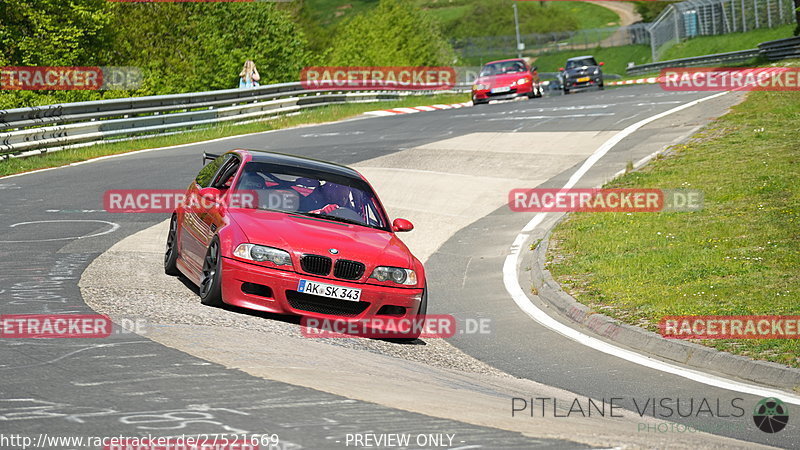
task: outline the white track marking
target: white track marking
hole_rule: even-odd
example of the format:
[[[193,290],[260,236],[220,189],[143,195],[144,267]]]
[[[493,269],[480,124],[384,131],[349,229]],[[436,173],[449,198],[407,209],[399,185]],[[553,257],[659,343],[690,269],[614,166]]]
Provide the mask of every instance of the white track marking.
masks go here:
[[[601,352],[653,369],[683,377],[697,382],[716,387],[763,397],[777,397],[786,402],[800,405],[800,397],[787,392],[736,381],[667,363],[611,344],[583,333],[559,322],[532,303],[520,285],[517,273],[517,267],[521,249],[530,234],[544,219],[546,213],[538,213],[522,230],[516,237],[506,258],[503,267],[503,279],[505,287],[519,308],[534,320],[549,329],[575,341]],[[631,125],[619,132],[599,147],[568,180],[562,189],[568,189],[572,187],[611,149],[622,140],[645,125],[674,113],[726,94],[724,92],[695,100],[642,120]]]
[[[93,222],[106,224],[111,226],[111,228],[107,230],[89,235],[70,237],[29,240],[0,240],[0,243],[21,243],[44,242],[56,241],[91,238],[111,233],[120,228],[120,225],[116,223],[102,220],[49,220],[35,221],[16,223],[9,226],[9,228],[14,228],[21,225],[26,225],[42,223],[80,222],[86,223]]]

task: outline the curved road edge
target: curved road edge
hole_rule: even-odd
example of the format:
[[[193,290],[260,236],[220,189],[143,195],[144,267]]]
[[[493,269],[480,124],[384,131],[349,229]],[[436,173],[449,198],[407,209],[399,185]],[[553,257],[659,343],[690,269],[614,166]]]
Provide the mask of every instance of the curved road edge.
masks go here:
[[[518,233],[503,267],[503,276],[506,289],[520,308],[534,320],[556,332],[593,348],[645,366],[672,373],[700,382],[756,395],[779,396],[789,403],[800,404],[800,396],[792,394],[791,390],[800,388],[800,370],[773,363],[758,361],[690,343],[665,339],[654,333],[632,326],[622,326],[618,321],[597,313],[581,304],[563,290],[544,267],[546,242],[558,222],[551,222],[541,227],[547,213],[539,213]],[[567,189],[575,186],[584,174],[618,143],[644,126],[654,121],[706,101],[722,96],[725,92],[695,100],[642,120],[627,127],[600,146],[570,177],[563,188]],[[548,314],[542,309],[538,308],[520,284],[522,263],[521,250],[532,243],[534,238],[533,230],[538,229],[546,234],[537,248],[537,255],[532,262],[531,278],[535,286],[544,288],[537,295],[553,310],[560,311],[573,332],[564,329],[562,322],[548,320]],[[782,388],[786,391],[777,391],[722,378],[711,374],[694,373],[681,367],[646,360],[648,356],[656,356],[710,372],[717,372],[735,378]],[[634,355],[627,349],[611,346],[596,338],[582,333],[587,328],[597,333],[601,328],[606,339],[626,346],[645,355]],[[663,149],[640,160],[637,164],[638,168],[646,164]],[[624,172],[615,173],[615,178]]]

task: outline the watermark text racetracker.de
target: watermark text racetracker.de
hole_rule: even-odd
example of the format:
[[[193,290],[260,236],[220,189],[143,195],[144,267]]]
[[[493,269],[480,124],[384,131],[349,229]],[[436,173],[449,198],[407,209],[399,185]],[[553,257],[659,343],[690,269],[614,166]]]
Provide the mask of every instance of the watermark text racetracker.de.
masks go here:
[[[752,315],[724,316],[718,315],[688,315],[686,316],[667,316],[662,318],[659,324],[659,331],[664,338],[682,339],[800,339],[800,316],[762,315],[764,316]]]
[[[455,87],[457,76],[454,67],[418,67],[364,66],[355,67],[339,66],[317,66],[304,68],[301,72],[300,80],[303,88],[310,90],[355,90],[374,89],[397,90],[447,90]]]
[[[75,66],[15,66],[0,68],[0,89],[7,90],[136,90],[142,85],[142,73],[138,67],[114,66],[95,67]]]
[[[757,68],[671,68],[663,69],[657,79],[662,88],[667,91],[796,91],[800,90],[800,68],[792,67],[761,67]]]
[[[514,189],[509,192],[508,197],[509,206],[512,211],[523,212],[658,212],[662,211],[683,212],[698,211],[702,209],[704,197],[702,191],[683,189],[601,189],[589,188],[555,189],[546,188],[542,189]]]
[[[109,317],[104,315],[76,314],[5,314],[0,316],[0,337],[5,338],[105,338],[115,334],[145,334],[147,329],[146,320],[141,318],[118,318],[115,324]]]
[[[303,317],[301,321],[301,333],[304,337],[313,338],[359,338],[382,339],[402,339],[417,335],[421,338],[450,338],[457,334],[467,335],[478,334],[483,335],[491,333],[491,318],[467,318],[460,321],[451,315],[436,315],[430,314],[420,318],[395,318],[389,317],[354,319],[350,319]]]
[[[283,189],[263,190],[236,190],[229,192],[202,193],[198,192],[188,194],[183,190],[151,189],[147,190],[109,190],[104,193],[103,200],[103,207],[106,212],[115,213],[170,213],[180,206],[190,210],[206,210],[223,203],[227,208],[243,208],[250,209],[261,208],[291,210],[296,210],[299,206],[299,196],[296,191]]]

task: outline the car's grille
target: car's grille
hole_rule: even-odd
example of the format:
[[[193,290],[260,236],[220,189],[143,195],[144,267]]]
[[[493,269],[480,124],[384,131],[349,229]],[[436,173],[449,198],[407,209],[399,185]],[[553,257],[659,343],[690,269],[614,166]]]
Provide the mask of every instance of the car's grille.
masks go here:
[[[286,290],[286,299],[292,308],[315,313],[322,314],[352,317],[361,314],[369,307],[370,303],[366,302],[358,302],[342,300],[318,296],[299,292],[292,290]]]
[[[510,91],[494,93],[489,92],[488,95],[489,97],[498,96],[506,96],[518,93],[516,88],[512,88]]]
[[[357,280],[361,278],[365,271],[365,265],[360,262],[341,259],[336,262],[334,269],[334,276],[338,278],[352,280]]]
[[[327,257],[318,255],[303,255],[301,258],[301,266],[304,271],[311,274],[326,276],[330,273],[332,264],[331,259]]]

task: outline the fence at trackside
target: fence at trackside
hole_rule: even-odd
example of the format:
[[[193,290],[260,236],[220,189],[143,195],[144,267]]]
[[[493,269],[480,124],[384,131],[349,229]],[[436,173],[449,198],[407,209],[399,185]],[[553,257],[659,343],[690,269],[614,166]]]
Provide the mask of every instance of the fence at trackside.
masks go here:
[[[268,85],[250,89],[235,89],[179,94],[127,98],[60,104],[35,107],[0,110],[0,160],[113,141],[132,139],[166,133],[182,132],[195,127],[227,123],[244,123],[270,119],[295,113],[310,108],[335,104],[372,102],[401,99],[410,96],[427,96],[445,93],[458,93],[468,91],[471,85],[458,84],[449,90],[409,91],[374,90],[370,91],[331,91],[305,90],[299,82]]]
[[[687,0],[677,3],[673,3],[663,10],[653,23],[648,26],[650,40],[652,61],[658,61],[665,50],[675,43],[701,36],[725,35],[730,33],[745,32],[763,28],[770,28],[795,23],[794,5],[793,0]]]
[[[750,61],[758,57],[763,57],[771,61],[776,61],[785,59],[800,58],[800,37],[789,38],[766,42],[759,44],[758,48],[739,51],[707,55],[663,61],[633,66],[626,69],[627,75],[638,75],[657,72],[665,68],[686,67],[697,67],[741,63]]]

